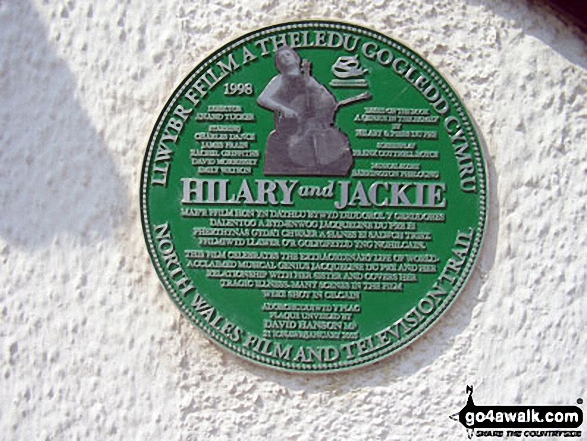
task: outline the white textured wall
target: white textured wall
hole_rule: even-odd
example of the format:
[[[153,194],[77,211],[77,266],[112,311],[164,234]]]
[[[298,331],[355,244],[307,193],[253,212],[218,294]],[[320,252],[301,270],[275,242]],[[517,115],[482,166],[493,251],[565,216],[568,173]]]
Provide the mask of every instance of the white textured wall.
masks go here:
[[[185,0],[0,0],[0,439],[5,440],[366,440],[465,439],[465,429],[447,417],[465,404],[464,385],[474,383],[476,404],[574,404],[578,397],[587,398],[586,290],[587,286],[587,41],[553,17],[518,0],[400,0],[394,1],[228,0],[189,2]],[[221,44],[241,34],[275,22],[310,18],[340,19],[371,27],[405,43],[432,62],[459,92],[478,125],[486,145],[492,196],[489,228],[480,262],[469,284],[449,312],[421,340],[381,363],[346,373],[317,376],[285,374],[249,364],[216,347],[184,319],[168,299],[151,266],[143,240],[138,212],[139,173],[143,154],[157,115],[179,81],[202,59]]]

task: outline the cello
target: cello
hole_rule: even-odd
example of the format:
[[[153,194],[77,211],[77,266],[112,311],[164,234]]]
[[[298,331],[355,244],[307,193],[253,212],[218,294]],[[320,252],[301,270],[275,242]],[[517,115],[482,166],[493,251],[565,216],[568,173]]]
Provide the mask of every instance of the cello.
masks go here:
[[[364,93],[338,102],[334,96],[326,87],[316,81],[311,74],[311,62],[304,59],[301,64],[301,80],[295,85],[296,92],[292,100],[287,105],[295,112],[296,116],[287,118],[279,114],[275,132],[269,137],[267,150],[277,147],[286,154],[291,165],[280,174],[290,174],[314,176],[347,176],[353,164],[353,158],[348,137],[335,125],[335,115],[342,106],[369,99],[373,96],[369,93]],[[271,146],[279,142],[280,146]],[[278,174],[269,172],[265,174]],[[299,93],[300,88],[303,92]]]

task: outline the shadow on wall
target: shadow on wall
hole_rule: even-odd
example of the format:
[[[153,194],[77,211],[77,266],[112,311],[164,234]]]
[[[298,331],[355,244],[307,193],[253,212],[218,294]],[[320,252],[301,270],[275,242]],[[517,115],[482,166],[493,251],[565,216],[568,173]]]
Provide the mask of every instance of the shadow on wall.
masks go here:
[[[583,69],[587,69],[587,54],[581,40],[587,41],[587,32],[581,33],[579,29],[572,26],[551,7],[558,3],[553,0],[531,0],[524,2],[509,0],[466,0],[470,5],[477,6],[490,10],[509,21],[516,24],[512,29],[519,28],[525,35],[530,35],[541,41],[567,60]],[[570,35],[574,35],[577,39],[571,39]],[[585,23],[585,18],[581,20]]]
[[[122,221],[125,214],[125,192],[120,176],[100,134],[96,132],[89,118],[74,96],[77,89],[75,79],[64,61],[57,56],[48,41],[48,35],[38,14],[29,1],[0,3],[0,77],[0,203],[2,210],[0,217],[0,237],[11,244],[30,249],[45,245],[64,232],[84,240],[108,237]]]

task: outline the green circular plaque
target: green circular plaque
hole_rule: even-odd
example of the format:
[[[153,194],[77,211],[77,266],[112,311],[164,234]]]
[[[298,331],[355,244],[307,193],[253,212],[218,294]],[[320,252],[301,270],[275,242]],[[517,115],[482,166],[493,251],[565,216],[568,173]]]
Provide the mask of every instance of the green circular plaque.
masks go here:
[[[311,20],[274,26],[245,35],[216,51],[193,70],[172,95],[158,119],[144,158],[141,186],[141,216],[148,249],[157,272],[175,305],[196,325],[220,345],[252,361],[285,370],[319,372],[346,369],[376,361],[396,351],[423,333],[452,303],[470,275],[482,241],[486,217],[487,181],[481,147],[472,122],[455,92],[432,66],[403,44],[381,34],[355,25]]]

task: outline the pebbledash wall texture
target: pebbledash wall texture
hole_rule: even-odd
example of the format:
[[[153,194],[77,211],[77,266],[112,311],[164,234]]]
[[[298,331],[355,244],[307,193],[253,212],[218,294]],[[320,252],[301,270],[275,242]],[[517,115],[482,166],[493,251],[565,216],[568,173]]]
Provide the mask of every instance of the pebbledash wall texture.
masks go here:
[[[475,404],[572,404],[587,397],[587,296],[587,45],[585,37],[546,11],[524,1],[507,0],[292,1],[92,1],[0,0],[0,438],[7,440],[365,440],[466,439],[465,429],[448,417],[466,404],[465,385],[475,385]],[[485,145],[491,194],[488,228],[480,259],[468,284],[448,313],[421,339],[381,363],[347,372],[323,375],[288,374],[253,365],[217,347],[180,315],[168,298],[149,260],[140,226],[138,196],[140,167],[150,132],[168,96],[194,66],[221,45],[255,28],[279,22],[313,18],[344,20],[375,29],[406,44],[430,61],[453,85],[474,118]]]

